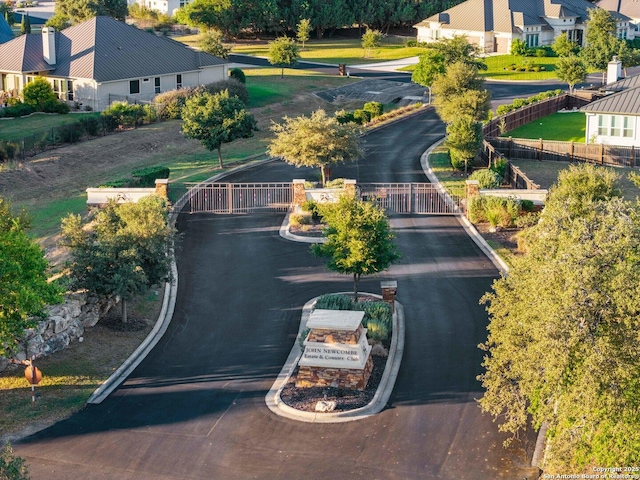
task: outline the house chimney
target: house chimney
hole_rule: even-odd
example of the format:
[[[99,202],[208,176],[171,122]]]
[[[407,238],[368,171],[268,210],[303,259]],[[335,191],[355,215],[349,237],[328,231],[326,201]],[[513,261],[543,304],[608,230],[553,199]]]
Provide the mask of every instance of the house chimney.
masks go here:
[[[609,84],[616,82],[622,78],[622,64],[620,60],[619,60],[617,56],[613,56],[612,61],[608,62],[607,74],[607,78],[606,82]]]
[[[43,59],[44,59],[46,63],[52,66],[56,64],[55,32],[55,29],[51,27],[43,27],[42,30]]]

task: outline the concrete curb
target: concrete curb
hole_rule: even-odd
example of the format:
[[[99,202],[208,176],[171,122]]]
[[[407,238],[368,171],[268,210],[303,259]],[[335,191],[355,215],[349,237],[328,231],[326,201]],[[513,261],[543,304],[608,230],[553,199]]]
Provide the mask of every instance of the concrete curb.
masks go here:
[[[166,283],[162,308],[155,325],[153,329],[138,347],[118,369],[94,391],[87,401],[88,404],[99,404],[111,394],[133,371],[144,359],[160,340],[166,331],[172,319],[175,307],[177,293],[178,277],[177,265],[174,258],[171,263],[171,269],[172,281]],[[213,182],[238,171],[276,160],[273,158],[253,161],[213,176],[201,183]],[[176,203],[169,217],[169,224],[174,225],[181,210],[189,198],[186,192]]]
[[[306,237],[298,235],[292,234],[290,231],[289,223],[289,219],[291,212],[290,210],[286,215],[280,228],[279,231],[280,236],[284,239],[290,241],[313,244],[324,243],[327,241],[326,237]]]
[[[504,261],[488,244],[469,220],[463,215],[457,215],[458,220],[468,235],[491,261],[500,272],[505,275],[509,272],[509,267]],[[443,143],[445,139],[443,138],[429,147],[421,156],[421,165],[424,172],[430,182],[438,186],[444,191],[446,191],[433,171],[430,166],[428,158],[432,151]]]
[[[280,394],[293,372],[302,353],[298,340],[299,335],[305,330],[307,321],[313,306],[319,297],[315,297],[306,303],[303,308],[298,335],[291,351],[280,373],[265,398],[266,405],[273,413],[290,419],[308,423],[341,423],[359,420],[381,412],[386,406],[395,385],[403,354],[405,333],[404,312],[403,307],[399,302],[395,301],[395,312],[393,316],[393,331],[389,354],[382,379],[372,401],[364,407],[346,412],[334,413],[326,413],[304,412],[293,408],[285,404],[280,398]],[[366,293],[378,298],[382,296]]]

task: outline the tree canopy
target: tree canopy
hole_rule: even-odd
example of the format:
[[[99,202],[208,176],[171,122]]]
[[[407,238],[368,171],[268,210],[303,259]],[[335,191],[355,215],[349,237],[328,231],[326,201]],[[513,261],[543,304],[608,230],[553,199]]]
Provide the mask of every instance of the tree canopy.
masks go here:
[[[580,57],[583,59],[587,66],[604,73],[607,69],[608,64],[618,52],[620,48],[620,43],[625,40],[619,40],[616,36],[616,22],[611,13],[606,10],[599,8],[594,8],[589,10],[589,18],[586,23],[586,46],[580,51]]]
[[[368,28],[362,36],[361,41],[362,46],[365,51],[365,57],[369,57],[372,49],[379,47],[384,37],[383,33],[377,30],[373,30]]]
[[[570,56],[561,57],[558,62],[555,69],[555,73],[558,79],[567,82],[570,92],[573,93],[574,86],[578,83],[582,82],[587,78],[588,70],[582,59],[574,55]]]
[[[268,151],[271,156],[280,157],[286,162],[295,166],[320,167],[322,172],[322,181],[324,186],[327,179],[326,167],[334,164],[356,160],[362,157],[363,151],[361,147],[361,129],[357,124],[350,122],[342,124],[334,117],[328,116],[324,110],[316,110],[310,117],[302,116],[294,118],[284,117],[284,124],[273,124],[271,128],[275,135],[269,144]]]
[[[480,406],[499,420],[501,430],[513,433],[526,429],[530,419],[537,430],[545,421],[548,425],[545,473],[578,471],[588,465],[632,465],[640,461],[640,433],[637,428],[640,416],[640,204],[622,201],[611,181],[615,174],[592,167],[579,166],[564,173],[550,193],[538,224],[526,230],[526,254],[514,260],[508,276],[494,282],[493,290],[483,298],[491,319],[488,340],[480,347],[487,352],[483,362],[486,372],[478,377],[486,390]]]
[[[301,19],[297,25],[296,32],[296,38],[298,42],[302,43],[302,49],[304,49],[305,43],[310,38],[311,26],[310,19]]]
[[[149,196],[140,199],[137,203],[130,202],[121,204],[111,201],[95,215],[95,219],[89,227],[84,226],[79,215],[70,215],[64,218],[62,224],[62,244],[70,248],[71,258],[69,265],[69,273],[73,287],[82,288],[101,296],[120,296],[122,303],[122,322],[127,323],[127,303],[135,296],[144,292],[150,287],[170,278],[170,249],[173,243],[174,232],[167,224],[167,208],[165,200],[157,196]]]
[[[201,33],[198,40],[198,44],[201,50],[205,52],[216,56],[220,58],[227,59],[229,55],[230,49],[223,44],[223,36],[220,31],[213,29],[202,33]]]
[[[40,111],[44,111],[46,105],[59,102],[50,83],[44,77],[36,76],[33,80],[24,86],[23,93],[24,103],[29,105]]]
[[[270,64],[281,67],[281,78],[284,76],[284,67],[292,67],[296,65],[300,56],[299,51],[299,47],[293,39],[286,37],[280,37],[268,43],[269,45],[268,59]]]
[[[16,215],[12,213],[10,203],[0,197],[0,356],[8,357],[16,352],[20,340],[23,336],[24,329],[33,327],[37,323],[33,318],[41,315],[46,304],[55,304],[61,301],[61,288],[54,282],[48,282],[47,277],[49,266],[42,249],[26,235],[25,231],[30,225],[29,219],[24,213]]]
[[[182,122],[182,132],[186,137],[199,140],[204,147],[211,151],[217,150],[220,168],[223,168],[221,148],[222,144],[231,142],[236,139],[252,137],[256,127],[256,122],[251,114],[246,110],[245,105],[238,97],[229,95],[227,90],[214,94],[202,93],[189,97],[181,111]]]
[[[55,3],[55,14],[69,19],[72,23],[84,21],[96,16],[101,15],[109,16],[118,20],[124,21],[128,12],[127,4],[127,0],[57,0]]]
[[[194,27],[198,27],[207,29],[214,28],[224,32],[229,32],[230,27],[233,23],[233,13],[231,0],[195,0],[192,2],[188,3],[177,11],[175,16],[177,21]]]
[[[327,226],[325,233],[327,240],[324,244],[317,244],[312,247],[313,254],[329,258],[327,265],[330,270],[340,273],[353,275],[354,283],[354,302],[358,302],[358,283],[362,275],[369,275],[381,272],[389,268],[391,264],[400,257],[393,241],[394,236],[391,231],[389,222],[383,210],[373,203],[361,201],[354,195],[341,195],[336,203],[326,203],[318,205],[319,212]]]
[[[412,81],[420,85],[430,87],[438,76],[444,74],[446,69],[445,64],[445,58],[443,54],[431,49],[430,49],[425,53],[420,55],[419,60],[412,73]]]

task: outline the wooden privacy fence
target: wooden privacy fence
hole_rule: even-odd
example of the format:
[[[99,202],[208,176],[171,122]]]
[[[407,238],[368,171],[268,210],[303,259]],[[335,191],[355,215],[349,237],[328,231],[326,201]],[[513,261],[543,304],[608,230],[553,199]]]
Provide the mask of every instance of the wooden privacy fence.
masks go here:
[[[561,94],[561,95],[540,101],[529,105],[495,118],[486,124],[483,128],[483,135],[486,137],[497,137],[503,133],[507,132],[545,116],[552,114],[564,109],[568,109],[579,108],[589,103],[587,99],[573,95]]]
[[[485,139],[493,147],[494,151],[499,153],[511,160],[525,160],[583,162],[616,167],[628,167],[635,168],[640,167],[639,153],[635,147],[597,144],[590,144],[556,141],[503,138],[494,137]]]
[[[507,166],[503,180],[504,182],[509,184],[511,188],[518,189],[536,190],[540,188],[540,186],[529,179],[518,167],[514,165],[501,153],[492,145],[485,140],[483,143],[480,156],[483,161],[485,166],[490,166],[495,164],[496,160],[502,159],[506,161]]]

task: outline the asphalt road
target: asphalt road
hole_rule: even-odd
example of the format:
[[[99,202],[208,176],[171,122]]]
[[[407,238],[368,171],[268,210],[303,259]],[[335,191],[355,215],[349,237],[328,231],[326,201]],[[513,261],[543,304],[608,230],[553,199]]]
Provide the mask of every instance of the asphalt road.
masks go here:
[[[362,279],[361,291],[378,292],[380,279],[398,280],[398,300],[404,304],[407,333],[402,367],[387,409],[378,415],[357,422],[319,425],[297,422],[273,415],[263,402],[296,337],[302,305],[317,294],[351,290],[350,278],[328,272],[321,260],[310,256],[308,245],[288,242],[277,235],[283,214],[213,215],[182,215],[178,226],[184,235],[179,255],[179,290],[174,320],[158,345],[120,388],[101,404],[88,406],[81,412],[15,445],[17,454],[27,459],[33,479],[434,479],[532,479],[535,472],[527,466],[534,448],[503,450],[503,436],[489,417],[482,415],[475,401],[483,393],[475,377],[481,372],[481,353],[476,346],[486,338],[487,316],[478,301],[498,273],[453,217],[398,216],[391,219],[403,258],[381,277]],[[443,127],[432,110],[412,119],[385,128],[366,138],[367,159],[335,170],[334,176],[352,176],[361,181],[425,181],[419,167],[419,155],[443,133]],[[231,181],[287,181],[312,174],[274,161],[232,176]]]

